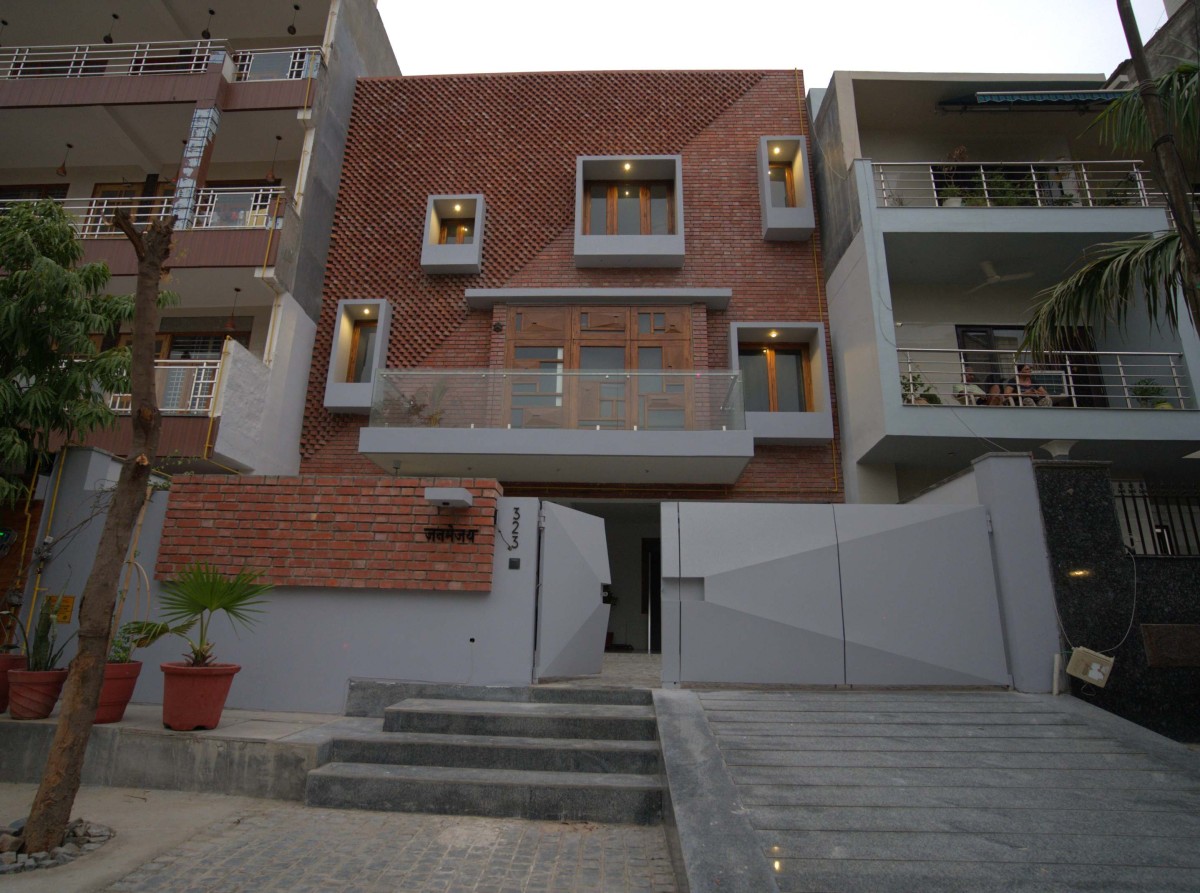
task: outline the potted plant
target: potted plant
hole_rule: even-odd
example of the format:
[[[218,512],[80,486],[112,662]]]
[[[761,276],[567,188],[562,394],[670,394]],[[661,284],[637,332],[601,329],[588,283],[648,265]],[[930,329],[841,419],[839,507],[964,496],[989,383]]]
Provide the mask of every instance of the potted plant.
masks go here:
[[[940,397],[932,387],[924,381],[919,371],[901,375],[903,402],[910,405],[918,405],[941,404]]]
[[[141,640],[166,634],[178,635],[189,643],[185,661],[164,663],[163,723],[165,727],[175,730],[211,729],[217,727],[234,676],[242,668],[237,664],[217,663],[213,653],[214,643],[209,639],[210,625],[216,614],[223,613],[233,625],[250,629],[264,602],[263,595],[273,587],[259,581],[261,573],[244,568],[232,577],[225,576],[216,567],[203,563],[195,563],[184,568],[177,577],[163,583],[159,601],[163,623],[133,623],[133,633]]]
[[[1145,408],[1170,409],[1174,406],[1165,398],[1166,391],[1154,378],[1144,378],[1137,381],[1130,389],[1131,395],[1138,401],[1139,405]]]
[[[122,625],[113,636],[110,646],[94,724],[116,723],[121,720],[130,701],[142,668],[142,662],[132,659],[132,652],[139,647],[145,647],[170,630],[165,628],[159,631],[160,624],[149,624],[153,629],[146,631],[142,622],[134,621]]]
[[[11,641],[13,631],[18,622],[16,615],[10,611],[0,612],[0,648],[0,714],[7,710],[9,698],[9,693],[7,673],[9,669],[26,667],[26,656],[20,652],[16,643]]]
[[[67,677],[68,671],[57,666],[74,633],[61,643],[57,645],[57,630],[49,599],[44,599],[38,615],[31,641],[18,621],[15,627],[24,643],[26,669],[13,668],[8,670],[9,698],[9,714],[14,719],[41,719],[49,716],[55,706]]]

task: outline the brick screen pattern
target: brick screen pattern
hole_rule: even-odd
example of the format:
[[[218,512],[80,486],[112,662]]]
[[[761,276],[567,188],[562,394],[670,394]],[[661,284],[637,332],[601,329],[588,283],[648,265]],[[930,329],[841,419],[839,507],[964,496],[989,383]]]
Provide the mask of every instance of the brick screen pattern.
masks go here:
[[[494,513],[501,490],[495,481],[484,479],[429,479],[351,476],[239,477],[205,475],[176,479],[171,490],[155,574],[158,579],[168,578],[193,561],[207,562],[232,575],[244,567],[264,571],[263,579],[277,586],[484,592],[491,591],[495,535]],[[424,487],[464,487],[472,493],[475,502],[470,509],[439,509],[424,502]],[[473,539],[446,532],[451,525],[456,532],[473,531]]]
[[[693,364],[695,369],[728,369],[731,363],[728,333],[730,322],[825,321],[818,235],[806,244],[763,241],[755,165],[760,136],[809,132],[801,75],[795,71],[715,71],[707,72],[611,72],[440,76],[359,80],[356,92],[328,259],[301,445],[302,472],[384,474],[357,453],[358,432],[366,418],[331,414],[322,406],[337,300],[385,297],[394,309],[387,364],[389,368],[499,368],[504,354],[503,311],[468,311],[463,292],[469,288],[729,287],[734,294],[727,311],[709,311],[697,304],[693,316]],[[579,155],[646,155],[681,154],[686,255],[682,269],[577,269],[573,261],[575,160]],[[841,501],[835,444],[760,450],[733,488],[718,488],[722,498]],[[476,276],[425,275],[418,260],[428,195],[483,193],[487,203],[482,272]],[[670,487],[620,490],[669,499]],[[602,494],[583,480],[578,493]]]

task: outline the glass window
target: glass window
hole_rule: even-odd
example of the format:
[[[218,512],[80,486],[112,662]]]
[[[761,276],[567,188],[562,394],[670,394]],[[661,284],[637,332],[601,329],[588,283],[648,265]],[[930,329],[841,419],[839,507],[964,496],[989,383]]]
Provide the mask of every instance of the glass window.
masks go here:
[[[373,354],[377,331],[377,320],[357,320],[354,324],[349,376],[349,381],[353,383],[370,383],[373,369],[368,366],[368,362]]]
[[[595,182],[587,184],[587,206],[585,210],[585,234],[594,235],[668,235],[674,232],[673,210],[671,206],[673,187],[669,181],[603,183]]]
[[[784,349],[742,346],[739,350],[739,364],[742,374],[745,411],[750,412],[806,412],[804,374],[804,352],[802,348]]]
[[[795,207],[795,195],[793,173],[790,164],[770,164],[768,173],[770,188],[771,204],[775,207]]]

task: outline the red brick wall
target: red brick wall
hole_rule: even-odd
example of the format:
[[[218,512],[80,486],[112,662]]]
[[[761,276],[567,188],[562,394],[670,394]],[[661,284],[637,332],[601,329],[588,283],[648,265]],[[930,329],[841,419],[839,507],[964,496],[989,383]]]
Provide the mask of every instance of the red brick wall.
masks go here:
[[[736,321],[824,321],[819,244],[763,241],[755,162],[759,137],[809,132],[799,72],[717,71],[465,75],[361,80],[357,88],[329,254],[322,316],[319,322],[302,441],[302,471],[331,473],[348,468],[377,473],[356,451],[358,431],[366,419],[333,416],[322,405],[337,300],[386,296],[393,307],[388,367],[478,368],[503,365],[505,334],[492,331],[504,311],[467,311],[465,288],[610,287],[721,287],[733,290],[728,310],[717,313],[696,306],[693,316],[693,364],[698,369],[730,368],[729,323]],[[577,269],[573,260],[575,160],[578,155],[679,154],[683,157],[685,263],[681,269]],[[823,447],[763,447],[734,487],[703,487],[704,498],[842,501],[833,444]],[[470,276],[430,276],[418,265],[426,199],[431,193],[484,193],[487,205],[481,274]],[[598,488],[581,481],[578,487],[522,487],[522,491],[603,495],[618,492],[652,498],[679,488]]]
[[[276,585],[490,592],[494,546],[494,510],[501,491],[495,481],[480,479],[428,479],[350,476],[242,477],[207,475],[176,479],[173,483],[156,568],[156,578],[169,577],[191,561],[208,562],[231,574],[245,567],[266,571],[263,579]],[[474,506],[466,510],[438,509],[424,502],[425,486],[465,487],[474,494]],[[425,528],[450,526],[475,531],[474,542],[428,542]]]

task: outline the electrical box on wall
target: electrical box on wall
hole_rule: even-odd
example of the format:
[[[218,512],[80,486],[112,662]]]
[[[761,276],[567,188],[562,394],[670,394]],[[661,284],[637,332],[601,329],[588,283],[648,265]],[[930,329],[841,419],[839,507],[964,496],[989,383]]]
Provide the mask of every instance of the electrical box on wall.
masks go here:
[[[1113,658],[1086,648],[1078,647],[1073,649],[1066,672],[1070,675],[1101,688],[1106,685],[1114,662]]]

